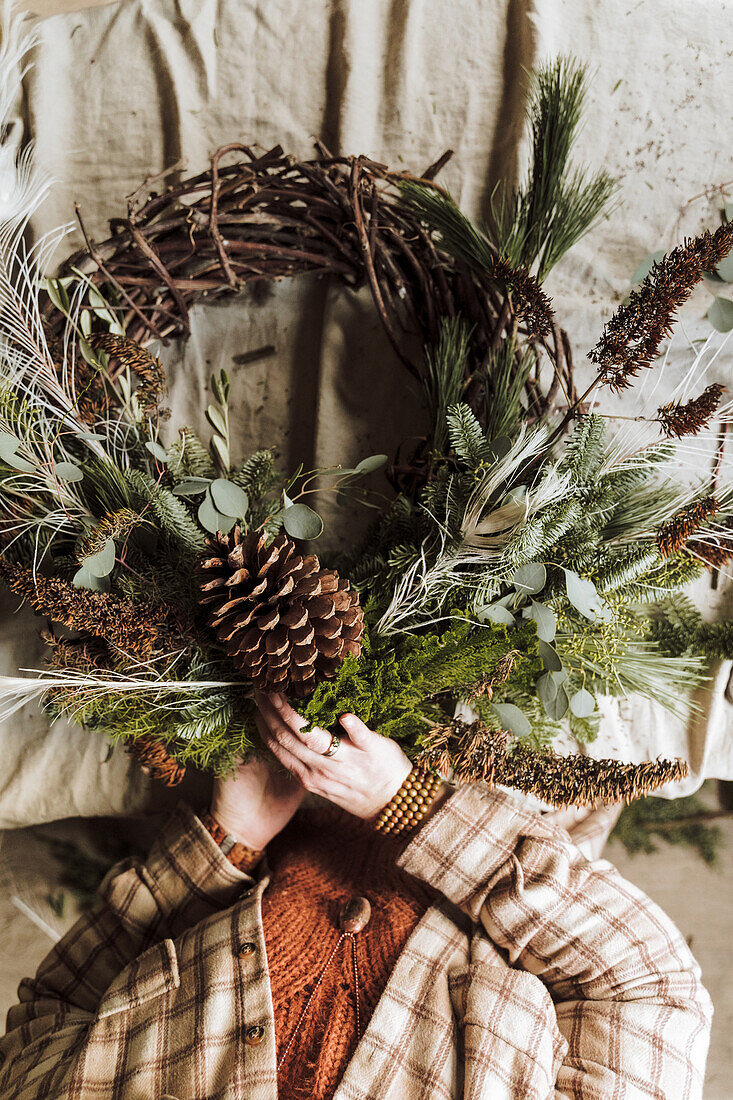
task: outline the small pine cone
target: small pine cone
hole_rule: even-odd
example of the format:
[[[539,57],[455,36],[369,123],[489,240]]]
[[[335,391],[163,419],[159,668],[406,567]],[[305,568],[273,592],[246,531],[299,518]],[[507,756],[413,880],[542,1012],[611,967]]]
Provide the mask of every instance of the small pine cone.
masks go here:
[[[286,535],[279,535],[268,545],[263,534],[242,535],[238,525],[230,535],[206,539],[210,554],[199,562],[200,604],[205,607],[210,626],[234,663],[261,691],[289,693],[301,698],[312,692],[319,681],[333,677],[348,652],[359,656],[364,625],[358,594],[335,572],[322,569],[315,554],[304,558]]]
[[[180,784],[184,777],[186,770],[185,766],[171,757],[165,745],[161,741],[146,735],[142,735],[136,738],[129,739],[126,746],[128,753],[135,758],[140,765],[143,772],[153,779],[169,787],[174,787]]]

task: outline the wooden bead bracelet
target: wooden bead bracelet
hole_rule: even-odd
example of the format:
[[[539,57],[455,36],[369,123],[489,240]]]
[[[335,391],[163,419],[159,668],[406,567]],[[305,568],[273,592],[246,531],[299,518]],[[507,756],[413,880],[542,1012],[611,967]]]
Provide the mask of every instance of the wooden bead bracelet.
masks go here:
[[[411,771],[399,789],[377,817],[374,828],[383,834],[397,834],[414,827],[422,820],[432,803],[441,784],[441,779],[436,775],[416,766]]]

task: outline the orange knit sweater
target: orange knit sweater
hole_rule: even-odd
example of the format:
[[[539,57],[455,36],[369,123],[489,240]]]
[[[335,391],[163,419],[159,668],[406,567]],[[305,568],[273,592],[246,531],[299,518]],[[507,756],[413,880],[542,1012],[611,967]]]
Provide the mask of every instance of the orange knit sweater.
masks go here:
[[[366,1026],[409,935],[436,895],[432,889],[396,867],[395,858],[407,841],[405,837],[386,837],[374,831],[373,826],[328,805],[302,809],[266,849],[273,879],[262,896],[263,922],[274,1005],[278,1064],[278,1094],[281,1100],[330,1099],[358,1043],[351,939],[345,938],[326,972],[297,1035],[282,1059],[303,1009],[341,933],[337,918],[342,904],[356,895],[369,899],[372,915],[366,927],[355,935],[361,1034]]]

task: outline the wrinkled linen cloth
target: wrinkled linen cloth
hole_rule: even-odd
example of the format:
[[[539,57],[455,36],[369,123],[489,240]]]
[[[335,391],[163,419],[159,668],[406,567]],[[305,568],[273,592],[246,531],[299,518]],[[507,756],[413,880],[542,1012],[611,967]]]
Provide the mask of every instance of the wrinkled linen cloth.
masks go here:
[[[589,62],[593,75],[579,157],[620,177],[623,203],[561,262],[546,284],[574,344],[579,386],[591,376],[583,358],[644,256],[718,221],[719,196],[694,198],[730,177],[731,124],[721,106],[733,93],[733,73],[721,37],[728,6],[721,0],[586,3],[582,0],[307,0],[248,0],[223,4],[205,0],[131,0],[43,20],[18,113],[18,130],[35,141],[38,160],[58,181],[33,226],[36,235],[73,219],[75,199],[94,238],[106,237],[106,219],[125,211],[125,198],[147,177],[182,161],[181,173],[201,171],[215,147],[234,140],[282,147],[300,157],[311,156],[315,136],[336,152],[365,154],[396,167],[421,171],[449,146],[456,154],[440,177],[469,214],[484,212],[497,179],[515,177],[525,164],[521,98],[523,71],[547,56],[568,51]],[[277,445],[282,466],[352,464],[369,453],[393,453],[399,441],[422,430],[419,396],[392,355],[367,291],[356,295],[311,277],[278,285],[264,305],[247,298],[196,306],[191,339],[162,349],[170,370],[172,423],[201,423],[210,372],[226,366],[232,377],[235,458],[263,445]],[[105,737],[59,723],[52,728],[30,708],[1,726],[0,825],[26,824],[69,815],[132,813],[150,803],[148,787],[119,749],[107,763]],[[601,735],[586,751],[629,759],[681,755],[690,760],[691,778],[666,794],[695,790],[705,776],[733,777],[732,709],[725,696],[731,665],[720,666],[694,720],[680,720],[636,698],[604,702]],[[664,371],[650,372],[644,388],[653,408],[665,401],[692,361],[685,339],[709,335],[707,290],[692,298]],[[33,617],[4,595],[0,599],[0,672],[40,666],[41,652]],[[328,539],[352,539],[369,517],[348,508],[335,514],[325,500]],[[723,578],[717,593],[701,582],[695,598],[711,617],[727,614],[728,588]],[[275,356],[243,366],[233,365],[233,356],[272,343]],[[731,382],[731,356],[723,350],[705,381]],[[603,405],[637,415],[637,390]],[[82,242],[77,228],[58,250],[59,260]],[[695,454],[696,469],[706,470],[709,456]]]
[[[564,832],[504,793],[476,783],[457,789],[397,854],[397,866],[435,891],[435,898],[412,931],[333,1095],[334,1100],[452,1100],[641,1097],[701,1098],[712,1008],[695,960],[680,933],[660,909],[605,861],[586,862]],[[20,1002],[9,1010],[7,1035],[0,1041],[0,1094],[19,1100],[70,1100],[79,1096],[213,1100],[244,1096],[251,1100],[275,1100],[277,1094],[277,1038],[262,909],[278,882],[265,857],[253,877],[232,866],[184,801],[143,863],[126,861],[110,872],[102,887],[103,901],[69,931],[19,990]],[[350,886],[368,897],[369,879],[350,881]]]

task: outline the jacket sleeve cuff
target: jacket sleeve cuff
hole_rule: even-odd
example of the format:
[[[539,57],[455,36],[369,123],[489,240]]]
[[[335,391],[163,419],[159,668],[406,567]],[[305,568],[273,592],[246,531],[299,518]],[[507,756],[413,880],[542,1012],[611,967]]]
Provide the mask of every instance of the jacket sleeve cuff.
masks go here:
[[[474,783],[457,788],[417,832],[397,858],[397,864],[414,876],[430,884],[477,922],[493,875],[511,856],[521,835],[546,835],[551,830],[539,816],[527,810],[514,795],[481,783]]]
[[[158,900],[162,900],[167,909],[178,910],[197,901],[207,902],[214,908],[224,908],[230,906],[241,896],[242,892],[256,884],[253,876],[236,868],[228,859],[201,821],[187,804],[181,800],[156,841],[144,866],[144,871],[152,880],[152,888]]]

